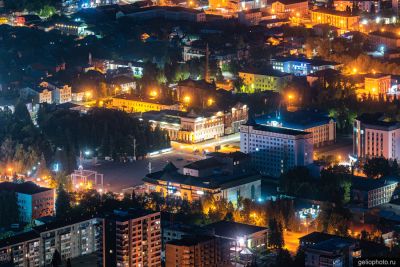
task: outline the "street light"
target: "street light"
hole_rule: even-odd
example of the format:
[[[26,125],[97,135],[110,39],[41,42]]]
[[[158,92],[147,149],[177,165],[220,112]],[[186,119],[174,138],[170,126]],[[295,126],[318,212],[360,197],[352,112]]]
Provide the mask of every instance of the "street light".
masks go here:
[[[354,67],[352,70],[353,75],[354,74],[357,74],[358,71],[357,68]]]
[[[211,98],[209,98],[207,102],[208,106],[212,106],[214,102],[215,101]]]
[[[184,99],[183,99],[186,104],[189,104],[191,100],[190,96],[185,96]]]
[[[150,93],[150,96],[154,98],[155,98],[159,95],[158,94],[156,90],[152,90]]]

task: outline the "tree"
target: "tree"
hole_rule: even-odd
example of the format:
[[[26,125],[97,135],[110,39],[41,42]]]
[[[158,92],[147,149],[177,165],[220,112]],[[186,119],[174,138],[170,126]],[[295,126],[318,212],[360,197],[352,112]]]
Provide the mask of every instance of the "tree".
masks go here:
[[[56,8],[54,6],[46,5],[44,6],[42,6],[44,7],[40,9],[39,16],[47,19],[51,17],[56,14]]]
[[[56,211],[56,216],[59,218],[66,218],[69,214],[71,211],[71,198],[68,192],[66,192],[64,188],[61,183],[57,191],[57,197],[55,205]]]
[[[363,172],[369,177],[373,178],[377,178],[388,175],[390,172],[391,168],[388,160],[382,157],[377,157],[379,158],[371,158],[366,161],[363,167]]]
[[[273,248],[281,248],[284,246],[284,242],[283,233],[282,224],[277,221],[275,218],[269,220],[269,246]]]
[[[56,249],[53,254],[51,263],[53,267],[57,267],[61,265],[62,262],[61,255],[58,251],[57,249]]]
[[[279,249],[276,259],[276,261],[275,266],[279,267],[284,266],[288,267],[293,266],[293,260],[288,250],[286,249]]]

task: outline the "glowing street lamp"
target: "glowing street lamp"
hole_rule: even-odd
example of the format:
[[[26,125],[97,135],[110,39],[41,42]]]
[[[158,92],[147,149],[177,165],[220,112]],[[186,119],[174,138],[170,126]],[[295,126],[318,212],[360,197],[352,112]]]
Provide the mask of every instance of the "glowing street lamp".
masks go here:
[[[152,98],[156,98],[158,95],[157,91],[156,90],[152,90],[150,93],[150,95]]]
[[[189,104],[191,100],[190,96],[185,96],[184,99],[183,99],[186,104]]]
[[[357,74],[358,70],[358,69],[354,67],[352,70],[353,75],[354,74]]]
[[[214,104],[214,100],[211,98],[210,97],[207,101],[208,106],[212,106]]]
[[[90,99],[92,96],[92,92],[90,91],[86,91],[85,94],[86,99]]]

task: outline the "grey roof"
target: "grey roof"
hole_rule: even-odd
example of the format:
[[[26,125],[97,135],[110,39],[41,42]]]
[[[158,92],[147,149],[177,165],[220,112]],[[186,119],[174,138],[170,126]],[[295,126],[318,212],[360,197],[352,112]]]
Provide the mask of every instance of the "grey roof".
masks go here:
[[[280,127],[276,127],[258,124],[247,123],[243,125],[250,126],[252,126],[254,130],[258,130],[268,132],[278,133],[280,134],[297,136],[300,135],[305,135],[310,133],[308,132],[288,128]]]
[[[38,186],[35,184],[31,182],[18,183],[6,182],[2,182],[4,183],[0,183],[0,191],[11,191],[23,194],[26,194],[31,195],[43,192],[50,190],[54,190],[52,189]]]
[[[384,177],[377,179],[366,178],[354,176],[352,178],[352,188],[355,189],[365,191],[369,191],[380,188],[384,186],[391,185],[399,183],[398,182],[397,178],[393,177]]]

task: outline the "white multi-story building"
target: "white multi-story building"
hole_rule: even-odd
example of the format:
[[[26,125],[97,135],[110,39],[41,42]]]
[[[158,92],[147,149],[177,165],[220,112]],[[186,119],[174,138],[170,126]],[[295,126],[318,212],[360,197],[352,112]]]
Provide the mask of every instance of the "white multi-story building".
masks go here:
[[[353,152],[356,157],[360,159],[379,157],[383,157],[387,159],[400,159],[400,122],[395,122],[385,121],[383,115],[379,113],[373,114],[363,114],[356,118],[354,123],[353,140]]]
[[[352,179],[351,197],[353,202],[357,204],[361,204],[367,208],[371,208],[390,202],[392,198],[394,192],[398,185],[398,181],[394,178],[388,177],[383,177],[379,179],[366,179],[368,178],[354,176]]]
[[[197,114],[193,112],[183,112],[171,110],[163,110],[159,112],[147,112],[143,114],[143,118],[151,122],[154,126],[159,125],[161,129],[163,129],[167,131],[171,140],[186,143],[196,143],[223,136],[225,131],[224,122],[224,112],[209,113]]]
[[[312,134],[308,132],[285,128],[261,125],[257,124],[253,121],[249,121],[241,126],[240,143],[241,152],[250,154],[253,166],[264,174],[277,177],[286,171],[296,166],[305,166],[313,163],[313,147]]]

